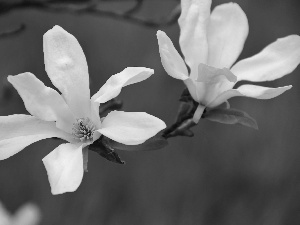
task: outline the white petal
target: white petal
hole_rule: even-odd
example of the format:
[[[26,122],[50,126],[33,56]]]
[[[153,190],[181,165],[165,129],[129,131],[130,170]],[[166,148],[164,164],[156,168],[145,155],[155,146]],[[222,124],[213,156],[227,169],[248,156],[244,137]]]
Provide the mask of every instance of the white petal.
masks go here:
[[[40,120],[35,117],[27,115],[11,115],[9,116],[0,116],[0,160],[5,159],[17,153],[29,145],[40,140],[53,137],[57,137],[71,142],[75,142],[71,135],[59,129],[55,126],[55,122],[49,122]]]
[[[271,88],[253,85],[243,85],[236,89],[232,89],[225,92],[220,95],[212,102],[207,106],[210,107],[214,107],[221,104],[227,100],[228,99],[237,96],[242,96],[254,98],[259,99],[270,99],[276,97],[280,95],[286,91],[292,88],[292,86],[291,85],[282,87],[275,88]]]
[[[100,103],[104,103],[119,95],[120,92],[123,87],[132,84],[140,82],[146,79],[151,76],[154,72],[152,69],[150,69],[142,67],[127,67],[121,72],[110,77],[107,81],[100,89],[96,94],[92,96],[92,101],[94,101]]]
[[[47,171],[49,182],[51,187],[51,191],[53,195],[60,194],[67,192],[72,192],[76,190],[79,186],[82,180],[84,171],[83,166],[83,160],[82,145],[77,145],[66,143],[68,144],[62,144],[55,149],[42,159],[45,167]]]
[[[159,46],[159,50],[162,63],[163,66],[166,72],[171,76],[177,79],[183,80],[188,79],[188,71],[184,61],[175,48],[172,42],[168,36],[162,31],[159,30],[157,33],[157,37]]]
[[[54,86],[56,86],[63,95],[72,112],[79,118],[85,117],[89,116],[90,110],[90,101],[89,78],[87,62],[83,50],[75,37],[67,32],[59,26],[55,26],[53,28],[44,34],[43,44],[44,52],[45,67],[49,77],[51,80]]]
[[[265,48],[258,54],[250,58],[245,59],[240,61],[233,66],[231,70],[238,78],[238,80],[247,80],[256,82],[265,81],[269,81],[277,79],[292,72],[296,68],[300,62],[300,37],[297,35],[291,35],[284,38],[280,38],[275,42],[269,45]]]
[[[190,79],[184,80],[184,82],[187,87],[189,91],[189,92],[194,100],[199,103],[202,103],[203,97],[204,99],[206,89],[205,88],[205,83],[201,82],[198,82],[189,78]]]
[[[56,121],[57,127],[67,132],[71,133],[73,124],[76,121],[68,106],[62,97],[58,92],[51,88],[45,86],[42,81],[41,81],[32,74],[30,73],[24,73],[14,76],[8,76],[8,80],[16,89],[20,95],[24,102],[26,108],[29,113],[37,117],[42,120],[49,121]]]
[[[28,204],[24,205],[20,208],[18,210],[14,216],[13,219],[13,225],[38,225],[41,219],[41,213],[38,207],[35,205],[31,203],[26,203]]]
[[[203,105],[206,105],[217,97],[221,93],[233,87],[236,81],[236,76],[230,72],[230,70],[225,68],[221,69],[216,68],[200,63],[198,69],[199,74],[196,80],[188,79],[183,81],[188,88],[191,95],[195,101]]]
[[[229,69],[225,68],[221,69],[210,66],[200,63],[198,67],[198,74],[199,72],[197,79],[195,80],[199,82],[212,83],[219,83],[220,81],[220,76],[222,80],[224,79],[233,84],[237,81],[237,78]]]
[[[184,18],[185,18],[188,11],[190,5],[192,1],[193,0],[181,0],[181,17]]]
[[[230,68],[237,59],[241,52],[248,34],[249,29],[248,22],[247,18],[245,14],[238,4],[234,3],[227,3],[218,6],[212,11],[208,28],[208,33],[207,40],[208,38],[209,51],[208,64],[215,67],[221,68],[225,67]]]
[[[105,118],[102,123],[102,127],[97,131],[105,136],[120,143],[128,145],[135,145],[140,144],[144,142],[148,139],[157,134],[158,132],[166,127],[165,123],[161,120],[153,116],[143,112],[131,112],[115,111],[111,111]]]
[[[191,69],[191,78],[194,79],[197,74],[198,64],[201,63],[207,63],[208,52],[207,33],[207,25],[209,21],[210,12],[211,0],[193,0],[189,1],[186,1],[182,4],[183,8],[183,12],[180,17],[178,21],[180,26],[180,38],[179,42],[186,62]]]

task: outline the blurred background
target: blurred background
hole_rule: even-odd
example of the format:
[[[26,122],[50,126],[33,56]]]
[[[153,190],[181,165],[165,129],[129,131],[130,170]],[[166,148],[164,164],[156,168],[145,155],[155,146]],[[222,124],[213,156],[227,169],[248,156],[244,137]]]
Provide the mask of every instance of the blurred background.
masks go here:
[[[194,138],[178,137],[169,139],[169,145],[161,150],[146,152],[118,152],[127,165],[119,165],[108,161],[93,152],[89,154],[88,174],[86,172],[82,183],[76,192],[55,196],[51,194],[46,172],[41,159],[62,142],[57,140],[47,139],[31,145],[11,158],[0,162],[0,199],[9,211],[13,213],[26,202],[33,202],[39,206],[42,213],[41,225],[132,225],[136,224],[149,225],[291,225],[300,224],[300,141],[300,66],[291,74],[279,80],[262,84],[274,87],[292,84],[293,88],[281,96],[267,101],[242,98],[234,98],[230,100],[231,106],[245,111],[258,121],[259,131],[236,125],[226,125],[203,120],[193,130],[195,134]],[[162,119],[170,126],[174,121],[179,103],[178,100],[184,87],[183,82],[173,79],[165,73],[160,61],[156,36],[157,28],[165,31],[178,49],[179,28],[176,22],[172,26],[148,27],[123,20],[86,14],[77,15],[61,12],[57,13],[28,8],[13,10],[5,14],[0,14],[0,33],[16,28],[21,24],[26,24],[26,29],[15,35],[3,36],[0,40],[0,82],[1,99],[0,108],[1,116],[13,114],[27,114],[22,101],[15,90],[7,89],[6,75],[14,75],[24,72],[32,72],[48,86],[53,87],[44,69],[42,42],[42,35],[55,25],[60,25],[78,39],[86,55],[89,67],[91,83],[91,94],[95,93],[111,75],[118,73],[128,66],[143,66],[155,69],[155,75],[143,82],[124,88],[118,98],[124,101],[124,111],[145,111]],[[262,1],[236,0],[248,16],[250,29],[249,35],[240,59],[254,55],[267,45],[278,38],[293,34],[300,34],[300,2],[296,0],[266,0]],[[173,10],[180,2],[175,0],[145,0],[143,6],[137,14],[139,18],[158,20]],[[103,4],[103,8],[116,11],[130,8],[135,3],[129,0],[110,2],[106,0]],[[223,0],[213,0],[213,7],[229,1]]]

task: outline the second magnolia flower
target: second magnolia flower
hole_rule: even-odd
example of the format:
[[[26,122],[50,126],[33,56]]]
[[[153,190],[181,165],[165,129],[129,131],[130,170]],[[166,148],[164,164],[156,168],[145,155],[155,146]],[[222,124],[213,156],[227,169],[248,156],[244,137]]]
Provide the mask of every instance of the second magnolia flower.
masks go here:
[[[206,106],[207,107],[215,107],[235,96],[243,96],[261,99],[269,99],[277,96],[281,94],[292,87],[291,85],[277,88],[271,88],[247,84],[234,89],[233,88],[237,81],[245,80],[255,82],[269,81],[277,79],[291,72],[296,68],[300,61],[300,37],[297,35],[292,35],[279,39],[275,42],[269,45],[258,54],[246,59],[240,61],[233,65],[242,51],[249,30],[247,18],[242,9],[236,3],[228,3],[217,6],[210,14],[211,0],[181,0],[181,5],[182,11],[179,19],[180,33],[179,43],[184,57],[184,61],[174,47],[172,42],[164,32],[158,30],[157,35],[160,55],[163,66],[168,74],[177,79],[183,80],[193,98],[199,105],[194,115],[194,122],[198,122]],[[186,64],[191,68],[189,74]]]
[[[88,66],[83,51],[76,38],[57,25],[45,34],[43,43],[45,66],[48,75],[52,83],[62,94],[47,86],[30,72],[8,77],[8,81],[15,87],[23,100],[27,111],[32,115],[13,115],[0,117],[0,160],[5,159],[17,153],[27,146],[37,141],[48,138],[57,137],[70,142],[60,145],[42,159],[46,168],[53,195],[76,190],[80,184],[86,167],[88,154],[87,146],[91,144],[102,135],[126,145],[136,145],[144,142],[166,127],[165,123],[159,119],[144,112],[133,112],[113,111],[100,120],[99,111],[99,105],[108,101],[120,94],[122,87],[142,81],[146,79],[153,74],[153,70],[141,67],[128,67],[121,72],[112,76],[100,89],[97,93],[90,97]]]

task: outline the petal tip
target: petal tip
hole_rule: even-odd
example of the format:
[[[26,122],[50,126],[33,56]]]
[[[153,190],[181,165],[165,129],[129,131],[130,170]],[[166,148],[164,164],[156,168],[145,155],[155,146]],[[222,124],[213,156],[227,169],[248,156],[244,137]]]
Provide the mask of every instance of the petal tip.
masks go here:
[[[153,73],[154,75],[154,70],[155,69],[145,68],[148,73],[152,75]]]
[[[160,43],[161,41],[161,45],[163,41],[164,43],[168,41],[169,37],[167,35],[164,31],[158,30],[156,36],[157,34],[157,38]]]
[[[61,26],[57,25],[53,26],[53,28],[49,29],[48,32],[45,33],[51,32],[54,32],[65,31]]]
[[[293,86],[292,85],[288,85],[287,87],[286,85],[286,90],[290,90]]]
[[[43,38],[44,42],[47,38],[54,37],[61,35],[65,33],[69,33],[61,27],[57,25],[55,25],[55,26],[47,31],[43,36]]]
[[[8,75],[7,78],[8,82],[12,83],[11,82],[11,79],[13,79],[13,75]]]
[[[62,27],[58,25],[54,25],[52,29],[53,30],[55,29],[62,30],[64,29]]]
[[[160,37],[166,35],[164,31],[158,30],[156,35],[158,36],[156,37]]]
[[[156,118],[158,122],[158,127],[159,131],[157,133],[162,130],[166,128],[167,127],[165,122],[162,120],[156,117]]]

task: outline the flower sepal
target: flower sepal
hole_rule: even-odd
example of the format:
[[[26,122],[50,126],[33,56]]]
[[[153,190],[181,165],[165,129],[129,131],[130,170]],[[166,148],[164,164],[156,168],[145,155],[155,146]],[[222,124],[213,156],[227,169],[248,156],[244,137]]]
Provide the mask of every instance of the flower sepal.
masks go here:
[[[206,108],[206,110],[202,117],[211,121],[217,122],[225,124],[237,124],[252,128],[257,130],[258,126],[256,120],[246,113],[246,112],[232,108],[225,107],[219,107],[215,108]]]
[[[187,88],[185,89],[184,89],[181,96],[179,100],[181,102],[180,103],[176,119],[174,124],[167,128],[163,133],[163,137],[168,138],[178,136],[194,137],[194,133],[189,129],[197,124],[193,121],[193,117],[196,110],[198,106],[198,104],[192,97],[189,92]]]
[[[108,139],[104,136],[102,136],[97,140],[93,143],[94,144],[89,145],[88,149],[97,153],[101,156],[109,161],[119,164],[125,164],[125,160],[124,162],[115,151],[115,150],[109,143],[106,139]]]
[[[151,138],[145,141],[144,143],[136,145],[126,145],[115,141],[107,137],[103,136],[102,136],[96,141],[93,144],[89,145],[89,150],[93,151],[99,154],[99,155],[112,162],[120,164],[125,164],[125,163],[119,156],[116,152],[116,150],[135,151],[147,151],[158,150],[163,148],[168,145],[168,141],[163,137],[162,138],[161,133],[158,133],[158,134]]]
[[[180,98],[179,101],[188,103],[192,103],[194,101],[188,89],[186,88],[185,88],[182,93]]]

